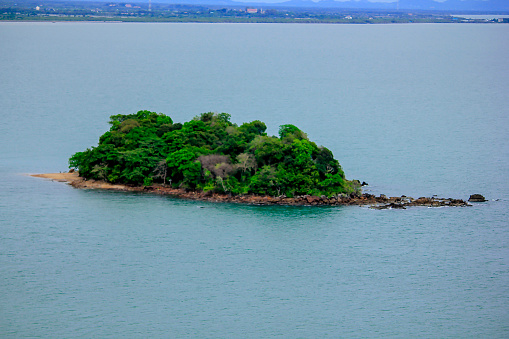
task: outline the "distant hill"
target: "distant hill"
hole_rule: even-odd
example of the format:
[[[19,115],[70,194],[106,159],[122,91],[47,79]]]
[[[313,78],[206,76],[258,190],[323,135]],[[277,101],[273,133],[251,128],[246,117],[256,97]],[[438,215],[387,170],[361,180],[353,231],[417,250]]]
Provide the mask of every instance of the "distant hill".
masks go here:
[[[447,0],[443,1],[425,0],[402,0],[390,2],[378,2],[375,0],[351,0],[345,1],[323,0],[315,2],[310,0],[292,0],[275,2],[262,1],[251,1],[217,0],[153,0],[151,2],[200,5],[238,6],[269,7],[293,7],[310,8],[365,9],[376,10],[374,9],[387,10],[427,10],[450,11],[502,12],[509,12],[509,0]]]

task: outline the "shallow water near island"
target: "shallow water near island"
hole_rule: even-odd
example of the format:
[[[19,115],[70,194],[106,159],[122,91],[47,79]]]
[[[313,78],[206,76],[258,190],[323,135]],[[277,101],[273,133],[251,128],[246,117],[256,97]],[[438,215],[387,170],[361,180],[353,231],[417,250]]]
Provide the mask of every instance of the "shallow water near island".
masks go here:
[[[508,137],[509,78],[507,25],[250,25],[30,23],[0,24],[0,112],[3,122],[0,129],[0,336],[5,337],[292,337],[479,337],[502,338],[509,336],[508,263],[509,152]],[[376,194],[465,198],[480,192],[490,201],[463,208],[417,208],[378,211],[363,207],[279,207],[196,202],[152,195],[75,189],[65,184],[26,176],[30,173],[65,171],[70,154],[97,144],[98,137],[107,130],[108,115],[135,112],[141,108],[169,114],[175,121],[186,121],[205,111],[229,112],[236,124],[257,119],[266,122],[272,135],[280,124],[293,123],[308,133],[310,139],[331,149],[349,178],[369,182],[366,192]]]

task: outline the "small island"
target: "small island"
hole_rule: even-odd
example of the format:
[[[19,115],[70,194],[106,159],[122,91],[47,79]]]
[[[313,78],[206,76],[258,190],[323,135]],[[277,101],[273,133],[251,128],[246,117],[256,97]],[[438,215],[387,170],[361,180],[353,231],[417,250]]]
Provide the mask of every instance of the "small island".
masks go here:
[[[467,202],[457,199],[395,197],[375,196],[361,192],[361,183],[357,180],[347,180],[341,166],[330,150],[309,140],[307,134],[292,124],[280,125],[278,136],[267,136],[265,123],[257,120],[239,125],[232,123],[228,113],[203,113],[184,123],[176,123],[167,115],[144,110],[130,115],[117,114],[110,117],[110,129],[100,137],[98,146],[74,154],[69,160],[70,173],[41,174],[36,176],[66,182],[77,188],[94,188],[126,191],[149,192],[196,200],[242,203],[265,205],[316,205],[320,206],[349,205],[367,205],[379,209],[419,206],[437,207],[444,206],[468,206]]]
[[[260,195],[293,197],[305,195],[330,197],[340,195],[360,194],[360,182],[346,180],[344,172],[330,150],[309,140],[306,134],[294,125],[282,125],[279,129],[279,136],[267,136],[265,123],[257,120],[239,125],[230,122],[230,115],[226,113],[204,113],[185,123],[174,123],[169,116],[148,111],[140,111],[134,114],[110,116],[111,128],[99,138],[99,145],[74,154],[69,160],[70,168],[77,170],[84,179],[102,180],[114,184],[123,184],[135,186],[151,186],[158,184],[172,188],[179,188],[188,190],[233,195]]]

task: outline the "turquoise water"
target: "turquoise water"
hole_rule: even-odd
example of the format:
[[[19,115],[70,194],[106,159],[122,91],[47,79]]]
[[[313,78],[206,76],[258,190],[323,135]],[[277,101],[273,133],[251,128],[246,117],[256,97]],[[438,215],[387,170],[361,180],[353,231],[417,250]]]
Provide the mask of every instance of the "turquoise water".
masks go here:
[[[479,337],[502,338],[509,336],[508,221],[509,164],[508,125],[509,25],[222,25],[172,24],[0,23],[0,118],[0,336],[5,337],[302,337]],[[379,194],[468,198],[471,193],[483,193],[490,201],[467,208],[412,209],[377,211],[359,207],[322,208],[245,206],[185,201],[166,197],[73,189],[65,184],[29,177],[26,173],[65,171],[69,155],[93,145],[107,128],[108,115],[134,112],[142,108],[168,114],[176,121],[185,121],[204,111],[229,112],[236,123],[258,119],[266,122],[272,135],[280,124],[293,123],[308,133],[310,139],[331,149],[349,177],[369,182],[368,192]]]

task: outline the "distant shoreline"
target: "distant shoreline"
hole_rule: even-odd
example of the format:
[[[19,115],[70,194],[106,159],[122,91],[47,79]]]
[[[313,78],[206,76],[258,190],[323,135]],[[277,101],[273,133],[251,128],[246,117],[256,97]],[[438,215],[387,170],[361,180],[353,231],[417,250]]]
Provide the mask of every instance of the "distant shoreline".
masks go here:
[[[378,197],[365,193],[359,196],[341,196],[328,198],[324,196],[320,197],[312,196],[300,196],[291,198],[251,195],[236,196],[232,195],[198,191],[191,191],[179,188],[172,188],[164,185],[140,186],[133,186],[121,184],[114,184],[98,180],[87,180],[79,176],[77,172],[33,174],[29,176],[40,178],[66,183],[76,188],[85,189],[94,189],[118,191],[133,192],[140,192],[171,196],[191,200],[236,203],[252,205],[271,205],[294,206],[344,206],[348,205],[365,206],[369,206],[375,209],[404,209],[407,207],[419,206],[430,207],[451,207],[472,206],[462,199],[440,198],[431,197],[433,198],[421,197],[417,199],[405,196],[397,197],[387,197],[382,194]]]
[[[353,0],[342,3],[324,2],[317,5],[311,2],[307,4],[301,0],[275,3],[252,3],[233,1],[225,1],[202,3],[191,1],[184,1],[180,3],[136,2],[92,2],[79,0],[70,2],[6,2],[0,12],[0,21],[69,22],[161,22],[196,23],[285,23],[326,24],[370,24],[427,23],[509,23],[508,13],[509,8],[500,4],[461,6],[447,6],[424,4],[409,6],[415,8],[406,8],[408,4],[400,6],[399,2],[394,6],[383,4],[366,6],[367,2],[358,5]]]
[[[477,19],[473,19],[462,21],[440,20],[434,20],[394,21],[388,20],[373,22],[356,22],[319,20],[315,21],[305,21],[296,19],[282,20],[218,20],[167,20],[163,19],[157,20],[146,20],[143,18],[117,18],[109,20],[106,18],[97,19],[83,18],[76,19],[70,18],[63,18],[25,19],[27,18],[13,20],[9,19],[0,18],[0,23],[113,23],[117,24],[124,23],[138,23],[171,24],[304,24],[311,25],[315,24],[332,25],[399,25],[406,24],[410,25],[421,24],[463,24],[467,23],[474,24],[500,24],[509,23],[509,19],[504,19],[507,21],[501,22],[488,21]]]

